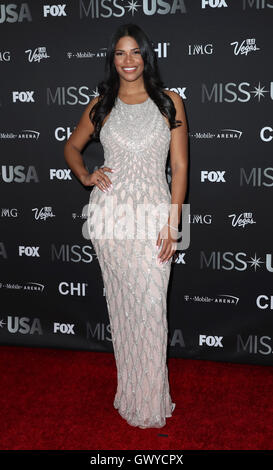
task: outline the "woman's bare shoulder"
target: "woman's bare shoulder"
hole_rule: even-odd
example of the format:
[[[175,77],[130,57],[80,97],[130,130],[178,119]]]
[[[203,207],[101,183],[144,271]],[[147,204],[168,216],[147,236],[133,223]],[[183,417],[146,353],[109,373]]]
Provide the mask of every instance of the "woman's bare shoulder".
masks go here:
[[[95,96],[93,99],[91,99],[87,106],[87,108],[90,112],[91,110],[95,104],[99,101],[100,97],[100,95]]]
[[[164,93],[166,93],[172,100],[174,104],[175,105],[180,102],[181,102],[181,98],[179,94],[177,92],[170,90],[168,90],[164,89]]]

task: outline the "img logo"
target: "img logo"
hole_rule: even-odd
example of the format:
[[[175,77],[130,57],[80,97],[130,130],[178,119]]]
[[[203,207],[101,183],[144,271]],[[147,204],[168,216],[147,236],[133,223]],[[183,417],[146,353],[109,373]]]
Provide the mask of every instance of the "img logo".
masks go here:
[[[211,55],[213,52],[213,45],[211,44],[204,44],[206,45],[200,44],[189,44],[188,47],[188,55],[205,55],[203,54]]]

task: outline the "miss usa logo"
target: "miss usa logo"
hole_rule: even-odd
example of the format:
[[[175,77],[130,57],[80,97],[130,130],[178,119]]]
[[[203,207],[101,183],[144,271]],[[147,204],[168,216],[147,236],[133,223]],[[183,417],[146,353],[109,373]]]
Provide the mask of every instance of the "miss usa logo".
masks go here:
[[[82,0],[80,3],[80,19],[84,19],[88,17],[89,19],[118,17],[119,18],[127,14],[130,14],[135,17],[135,14],[139,12],[148,16],[174,14],[182,14],[186,13],[186,9],[184,0],[170,0],[166,1],[162,0],[140,0],[128,0],[124,6],[123,0],[108,0],[106,5],[99,0]]]

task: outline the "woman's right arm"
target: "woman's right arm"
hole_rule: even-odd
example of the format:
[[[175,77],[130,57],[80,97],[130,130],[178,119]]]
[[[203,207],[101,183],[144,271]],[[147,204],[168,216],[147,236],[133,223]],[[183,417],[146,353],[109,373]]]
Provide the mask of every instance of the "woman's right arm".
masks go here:
[[[94,130],[94,126],[90,119],[89,115],[91,110],[98,100],[96,96],[87,106],[84,111],[78,124],[65,144],[64,149],[65,161],[72,171],[84,186],[92,186],[96,185],[102,191],[110,190],[111,185],[111,181],[104,171],[113,171],[108,167],[99,168],[90,174],[85,166],[81,152],[88,141],[91,140]]]
[[[64,154],[65,160],[67,164],[78,179],[84,184],[86,184],[87,177],[91,175],[86,168],[81,153],[82,150],[88,141],[91,140],[91,137],[94,131],[94,126],[89,117],[89,114],[92,108],[98,101],[98,97],[93,98],[85,109],[78,124],[66,142],[64,148]],[[89,182],[90,185],[93,185],[94,183]]]

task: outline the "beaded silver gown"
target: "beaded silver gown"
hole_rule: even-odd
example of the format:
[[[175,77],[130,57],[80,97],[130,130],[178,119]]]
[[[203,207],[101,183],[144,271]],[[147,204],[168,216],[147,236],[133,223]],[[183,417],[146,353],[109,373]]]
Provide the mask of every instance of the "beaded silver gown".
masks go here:
[[[166,359],[168,330],[166,301],[171,265],[171,259],[164,264],[159,264],[156,243],[159,230],[167,221],[171,197],[165,174],[166,161],[169,148],[171,132],[163,116],[156,105],[150,97],[140,104],[128,104],[117,97],[113,108],[101,130],[100,140],[104,150],[104,165],[114,169],[114,173],[106,172],[113,185],[112,190],[104,192],[95,185],[91,191],[88,210],[88,225],[89,235],[100,265],[103,280],[111,330],[113,347],[117,370],[117,388],[113,404],[123,418],[132,426],[143,428],[159,428],[165,426],[167,417],[171,417],[176,404],[172,402],[170,394]],[[145,208],[146,215],[141,217],[139,208]]]

